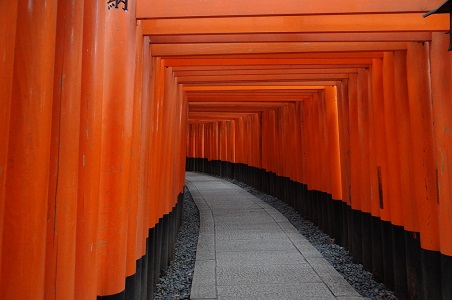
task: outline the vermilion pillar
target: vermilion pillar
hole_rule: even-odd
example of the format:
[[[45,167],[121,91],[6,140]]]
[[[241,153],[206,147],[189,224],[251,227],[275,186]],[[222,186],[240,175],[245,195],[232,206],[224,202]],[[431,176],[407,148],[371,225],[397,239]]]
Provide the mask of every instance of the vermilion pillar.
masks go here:
[[[160,178],[161,178],[159,173],[162,168],[162,163],[159,158],[160,152],[159,145],[161,145],[161,139],[160,133],[162,113],[161,109],[159,109],[163,104],[164,73],[163,64],[160,58],[155,58],[153,66],[153,88],[151,100],[151,114],[150,121],[151,119],[150,134],[150,158],[149,156],[150,162],[149,168],[150,176],[150,187],[155,186],[161,186]],[[157,224],[160,217],[161,207],[162,205],[158,203],[162,199],[161,194],[161,189],[154,189],[150,188],[150,199],[151,204],[150,208],[151,216],[149,227],[152,228]]]
[[[327,87],[325,90],[325,101],[326,99],[325,108],[325,112],[326,126],[328,130],[327,134],[329,147],[328,152],[330,176],[331,176],[331,188],[330,192],[334,200],[342,200],[341,166],[340,161],[340,153],[338,113],[337,93],[337,89],[334,87]]]
[[[440,297],[441,290],[440,269],[440,259],[438,251],[440,248],[438,210],[439,204],[437,178],[437,167],[435,161],[435,142],[433,136],[432,104],[430,78],[429,43],[409,43],[407,51],[407,76],[411,129],[411,147],[412,181],[413,197],[417,210],[417,220],[420,230],[421,255],[423,295],[426,299],[436,299]]]
[[[85,1],[84,12],[83,35],[81,100],[80,113],[80,133],[78,194],[77,213],[76,248],[75,287],[75,299],[82,299],[96,297],[97,293],[97,271],[93,271],[97,265],[97,251],[98,239],[97,235],[99,214],[99,190],[101,147],[102,117],[103,77],[103,65],[104,43],[105,39],[104,28],[106,9],[104,3],[93,1]]]
[[[383,69],[383,62],[379,59],[374,59],[372,66],[373,70],[372,71],[372,85],[373,89],[372,102],[373,125],[375,142],[376,164],[371,172],[374,172],[375,176],[372,176],[376,182],[377,190],[372,194],[376,196],[372,198],[372,216],[379,216],[382,221],[390,221],[390,210],[388,198],[387,156],[385,123],[384,114],[384,97],[383,80],[384,76]]]
[[[452,54],[443,50],[447,48],[448,39],[446,35],[438,33],[434,35],[431,52],[432,66],[432,94],[434,129],[436,145],[435,151],[436,155],[436,160],[438,184],[440,215],[440,230],[441,252],[452,257],[452,237],[449,230],[452,225],[452,203],[447,200],[452,198],[452,182],[450,178],[452,177],[452,104],[452,87],[450,83],[452,79],[452,73],[451,69],[452,63]]]
[[[112,8],[106,12],[105,23],[105,47],[103,56],[104,62],[102,108],[101,159],[100,172],[100,193],[98,245],[98,262],[97,266],[98,276],[98,295],[110,295],[122,292],[125,287],[128,225],[128,187],[130,163],[130,151],[132,127],[133,105],[133,81],[135,73],[134,65],[135,57],[134,53],[136,24],[134,18],[133,9],[134,1],[128,1],[128,12],[120,5],[118,9]]]
[[[370,116],[371,108],[369,99],[371,94],[369,87],[370,77],[369,70],[361,67],[358,71],[357,83],[358,91],[357,106],[358,104],[358,125],[359,153],[354,153],[359,155],[359,163],[360,191],[360,211],[365,212],[369,212],[369,207],[371,195],[370,174],[372,172],[370,162],[371,152],[375,150],[370,148],[370,131],[372,128],[370,122]],[[363,225],[363,230],[366,228]]]
[[[428,250],[439,250],[438,213],[438,201],[436,177],[436,168],[434,158],[434,144],[433,133],[431,92],[429,80],[429,44],[409,43],[407,55],[407,71],[409,103],[411,119],[411,128],[412,146],[411,150],[413,170],[412,173],[413,180],[414,200],[418,208],[418,220],[421,232],[421,247]]]
[[[403,222],[405,230],[413,232],[418,232],[419,230],[418,224],[414,221],[416,208],[413,199],[413,191],[411,188],[412,173],[411,156],[406,154],[410,152],[411,147],[410,126],[410,120],[408,96],[406,58],[406,51],[396,51],[394,54],[394,73],[395,111],[397,118],[397,135],[398,141],[397,145],[399,149],[399,158],[398,163],[399,167],[400,179],[401,199],[403,203]]]
[[[137,214],[144,214],[144,210],[138,211],[139,197],[138,193],[139,187],[139,172],[140,150],[140,141],[142,98],[143,76],[142,77],[143,67],[143,61],[144,53],[141,21],[138,21],[135,40],[136,44],[135,49],[136,49],[135,60],[136,65],[134,87],[133,102],[128,104],[133,106],[132,132],[131,141],[131,149],[129,154],[130,164],[130,169],[128,183],[128,227],[127,250],[127,268],[126,275],[130,276],[134,274],[136,270],[136,261],[139,259],[141,251],[142,235],[137,223],[139,218]],[[140,248],[138,252],[138,243],[140,243]]]
[[[1,299],[43,299],[44,293],[46,217],[47,217],[47,194],[49,178],[49,161],[52,107],[54,62],[57,7],[57,1],[51,0],[35,1],[19,1],[17,8],[17,27],[15,39],[15,47],[12,88],[12,98],[10,114],[10,123],[7,161],[7,178],[6,176],[3,234],[1,274],[8,274],[0,280]],[[2,124],[2,134],[4,129]]]
[[[52,131],[50,155],[50,175],[48,199],[46,265],[45,280],[45,299],[74,299],[74,281],[75,271],[77,202],[79,147],[82,54],[83,16],[83,1],[73,1],[60,2],[58,6],[58,12],[55,65],[52,122]]]
[[[337,94],[338,100],[337,99],[338,111],[338,121],[340,156],[340,168],[342,190],[341,192],[343,201],[350,205],[351,196],[350,191],[351,187],[350,168],[350,143],[349,126],[350,126],[349,117],[348,85],[349,80],[345,78],[337,88],[338,90]]]
[[[13,77],[13,72],[15,52],[16,31],[17,17],[17,0],[3,3],[5,5],[0,12],[0,40],[4,41],[2,47],[0,47],[0,68],[2,71],[0,74],[0,145],[4,145],[0,149],[0,269],[1,271],[1,262],[3,227],[3,223],[5,196],[5,190],[6,170],[8,149],[9,137],[9,127],[11,103],[11,97]],[[3,274],[0,271],[0,281]]]
[[[450,283],[452,276],[452,237],[450,229],[452,225],[452,191],[452,92],[451,84],[452,78],[452,53],[446,51],[450,39],[445,35],[441,33],[435,33],[433,36],[431,51],[432,89],[432,97],[434,129],[436,147],[435,148],[438,186],[439,214],[439,224],[442,282],[442,296],[444,300],[452,297],[452,287]]]
[[[394,56],[393,52],[385,52],[383,62],[383,69],[384,75],[383,79],[384,99],[383,98],[384,114],[386,145],[388,172],[388,193],[387,198],[390,203],[391,222],[393,225],[402,226],[403,224],[403,215],[402,198],[400,184],[401,177],[400,176],[398,163],[399,159],[398,138],[396,101],[398,101],[395,97],[394,61]]]
[[[358,89],[358,78],[357,74],[352,74],[350,77],[348,93],[349,92],[348,98],[349,104],[349,116],[350,124],[349,128],[350,132],[350,176],[351,182],[350,187],[351,203],[351,207],[356,210],[361,210],[361,192],[360,185],[361,187],[360,167],[361,155],[359,130]]]
[[[146,253],[146,238],[148,238],[149,228],[149,199],[147,198],[148,176],[149,171],[147,166],[149,161],[148,157],[149,143],[149,96],[151,60],[149,37],[144,37],[143,46],[143,61],[142,84],[141,95],[142,99],[141,104],[140,143],[138,155],[139,155],[138,196],[138,210],[143,212],[138,214],[137,225],[139,230],[141,227],[141,247],[138,247],[141,256]]]

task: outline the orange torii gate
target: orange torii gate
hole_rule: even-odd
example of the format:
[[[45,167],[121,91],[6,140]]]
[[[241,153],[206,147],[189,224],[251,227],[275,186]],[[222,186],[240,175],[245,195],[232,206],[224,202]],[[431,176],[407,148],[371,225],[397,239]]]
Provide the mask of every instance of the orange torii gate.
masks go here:
[[[452,101],[452,59],[448,49],[449,15],[421,16],[441,4],[443,0],[364,1],[250,0],[246,2],[234,0],[207,6],[205,1],[157,0],[89,1],[23,0],[6,2],[0,14],[0,246],[0,298],[36,299],[151,298],[156,280],[172,256],[183,191],[187,155],[188,168],[240,179],[283,199],[314,221],[344,246],[369,270],[402,298],[452,299],[452,240],[451,229]]]

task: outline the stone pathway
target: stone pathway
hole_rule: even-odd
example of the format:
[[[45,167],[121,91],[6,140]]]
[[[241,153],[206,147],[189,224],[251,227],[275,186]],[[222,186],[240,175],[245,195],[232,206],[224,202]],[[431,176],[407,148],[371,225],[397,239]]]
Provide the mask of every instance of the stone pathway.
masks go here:
[[[237,300],[241,299],[278,300],[287,299],[326,300],[331,299],[352,300],[363,299],[321,255],[290,223],[287,219],[276,210],[241,188],[227,181],[199,173],[187,172],[186,179],[187,185],[200,212],[200,230],[191,295],[191,299],[226,299]]]

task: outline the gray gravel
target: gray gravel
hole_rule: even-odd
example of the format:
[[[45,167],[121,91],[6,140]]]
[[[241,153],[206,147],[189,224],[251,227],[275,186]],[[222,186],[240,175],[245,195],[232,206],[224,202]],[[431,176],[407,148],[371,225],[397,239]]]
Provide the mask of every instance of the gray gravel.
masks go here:
[[[154,294],[154,299],[158,300],[171,299],[189,299],[193,277],[200,223],[199,220],[199,212],[187,188],[185,188],[185,195],[183,205],[183,214],[181,227],[177,239],[175,250],[175,259],[171,262],[166,274],[162,276],[156,286],[156,290]]]
[[[305,219],[288,205],[276,198],[256,190],[249,186],[235,180],[230,180],[263,201],[271,205],[285,216],[290,221],[333,266],[361,295],[367,299],[380,300],[397,300],[397,297],[381,283],[374,281],[371,273],[364,270],[362,265],[354,263],[352,258],[344,248],[333,243],[332,239],[311,222]],[[176,247],[175,260],[171,263],[165,276],[161,277],[154,295],[154,299],[189,299],[195,263],[197,243],[199,232],[199,213],[197,208],[187,188],[185,194],[182,226],[178,236]]]
[[[332,239],[311,222],[305,219],[291,207],[280,200],[257,190],[245,184],[231,179],[232,183],[236,184],[263,201],[269,204],[283,214],[302,235],[306,237],[309,241],[325,258],[361,295],[367,299],[382,300],[398,300],[393,292],[387,289],[384,284],[379,283],[372,279],[372,274],[364,269],[362,265],[354,263],[352,258],[346,249],[334,243]]]

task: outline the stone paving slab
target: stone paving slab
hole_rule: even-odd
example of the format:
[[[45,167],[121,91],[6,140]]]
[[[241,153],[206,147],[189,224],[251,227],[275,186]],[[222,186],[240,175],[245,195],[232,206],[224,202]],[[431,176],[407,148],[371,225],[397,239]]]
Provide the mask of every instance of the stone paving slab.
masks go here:
[[[290,240],[286,239],[277,239],[266,238],[262,239],[242,240],[216,240],[216,249],[218,252],[249,251],[253,252],[258,251],[283,251],[295,247]]]
[[[187,185],[200,212],[200,230],[191,295],[192,300],[229,299],[233,300],[250,299],[293,299],[326,300],[330,299],[351,300],[363,299],[322,256],[292,225],[281,213],[244,190],[228,181],[197,173],[187,172]]]
[[[288,300],[331,300],[336,299],[329,290],[323,283],[300,283],[295,285],[283,284],[261,284],[230,286],[218,286],[218,299],[243,300],[257,299],[262,300],[277,300],[281,299]]]
[[[284,264],[263,265],[259,264],[257,265],[230,266],[217,266],[217,282],[218,286],[236,286],[243,285],[266,284],[296,284],[308,282],[321,282],[320,277],[312,274],[312,270],[308,264],[296,264],[288,265]]]
[[[217,252],[216,255],[217,266],[239,266],[264,265],[281,265],[302,264],[306,264],[306,261],[300,253],[294,249],[289,250],[277,251],[260,251],[226,252]]]

